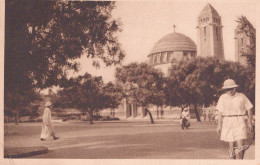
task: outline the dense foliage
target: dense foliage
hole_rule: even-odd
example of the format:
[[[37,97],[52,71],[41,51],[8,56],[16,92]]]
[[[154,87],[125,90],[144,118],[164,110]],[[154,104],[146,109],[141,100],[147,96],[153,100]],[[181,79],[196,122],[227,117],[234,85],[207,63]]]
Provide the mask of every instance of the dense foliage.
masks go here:
[[[252,76],[253,71],[251,67],[244,67],[238,63],[226,61],[221,61],[215,58],[197,58],[192,60],[186,61],[181,61],[176,63],[172,66],[170,75],[168,79],[167,88],[168,93],[166,95],[168,100],[166,103],[176,106],[190,105],[191,104],[195,105],[208,106],[212,105],[212,103],[217,101],[219,96],[224,91],[220,89],[223,85],[224,80],[229,78],[234,79],[239,86],[238,91],[246,94],[253,103],[255,94],[254,87],[254,79]],[[198,114],[196,107],[195,112],[197,116],[198,121],[200,120]]]
[[[239,16],[236,21],[238,24],[239,29],[250,39],[250,44],[249,44],[246,52],[242,52],[242,55],[246,57],[248,63],[251,67],[255,68],[256,58],[256,31],[252,24],[249,22],[245,16]]]
[[[148,109],[147,107],[149,104],[158,105],[162,105],[163,103],[163,99],[165,98],[164,93],[164,82],[163,73],[160,71],[154,68],[146,63],[133,63],[120,67],[116,68],[116,77],[117,81],[121,83],[123,85],[125,94],[130,104],[131,103],[135,103],[138,105],[143,107],[149,114],[152,122],[153,124],[153,120],[151,114]]]
[[[101,77],[94,77],[87,73],[84,75],[76,78],[72,78],[63,84],[65,88],[59,91],[56,98],[54,100],[55,107],[68,108],[75,108],[79,109],[84,116],[88,112],[90,119],[90,124],[93,124],[93,112],[104,109],[109,108],[113,109],[118,107],[122,99],[122,91],[120,87],[116,86],[112,83],[104,84]]]
[[[11,109],[18,112],[29,102],[24,102],[24,98],[30,102],[35,101],[35,97],[30,97],[35,88],[45,88],[54,85],[59,85],[67,79],[68,70],[78,71],[80,65],[74,60],[86,54],[86,58],[100,59],[107,65],[115,65],[121,62],[124,57],[124,54],[115,34],[120,31],[120,21],[113,19],[111,13],[115,6],[115,2],[105,1],[67,1],[27,0],[20,1],[14,0],[10,0],[5,2],[5,69],[4,78],[5,96],[5,110]],[[99,66],[97,60],[92,64]]]

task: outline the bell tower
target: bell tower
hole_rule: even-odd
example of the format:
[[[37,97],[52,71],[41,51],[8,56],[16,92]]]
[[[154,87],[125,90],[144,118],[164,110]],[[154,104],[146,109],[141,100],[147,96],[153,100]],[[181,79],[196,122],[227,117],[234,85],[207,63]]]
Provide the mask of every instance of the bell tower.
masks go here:
[[[251,54],[252,52],[252,50],[250,48],[253,44],[250,38],[249,34],[252,34],[252,32],[255,36],[256,31],[252,24],[244,17],[244,18],[248,25],[247,25],[246,29],[247,33],[246,32],[241,30],[241,23],[238,24],[235,30],[235,61],[240,63],[241,64],[245,66],[249,65],[248,64],[247,58],[243,56],[243,53],[247,54]]]
[[[224,60],[224,56],[223,39],[222,29],[223,27],[221,22],[221,18],[216,10],[208,3],[201,12],[197,20],[197,31],[198,47],[198,51],[197,55],[201,57],[216,57],[220,59]]]

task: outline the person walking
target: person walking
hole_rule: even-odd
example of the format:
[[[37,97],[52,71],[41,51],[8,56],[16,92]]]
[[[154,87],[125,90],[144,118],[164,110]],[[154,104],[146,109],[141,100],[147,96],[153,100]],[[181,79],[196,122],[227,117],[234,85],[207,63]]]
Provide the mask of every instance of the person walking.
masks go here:
[[[208,119],[210,123],[212,119],[212,114],[210,110],[208,113]]]
[[[54,140],[58,140],[56,139],[60,138],[55,136],[54,128],[52,124],[51,117],[51,109],[52,103],[49,101],[48,100],[45,104],[44,112],[43,115],[43,119],[41,135],[40,140],[42,141],[47,140],[45,139],[51,136],[52,136]]]
[[[186,128],[187,130],[190,125],[190,114],[188,109],[186,106],[186,109],[185,107],[181,113],[180,120],[181,118],[180,122],[182,129]]]
[[[204,123],[206,120],[206,116],[207,118],[206,113],[206,111],[204,109],[203,114]]]
[[[226,92],[220,96],[216,108],[219,112],[217,131],[218,135],[221,132],[220,140],[224,141],[229,143],[229,150],[230,158],[237,159],[243,159],[244,151],[247,148],[244,145],[244,140],[247,139],[247,124],[245,119],[248,114],[248,127],[251,132],[252,126],[252,116],[251,111],[253,107],[252,103],[249,100],[244,94],[237,92],[237,88],[238,86],[233,79],[228,79],[224,81],[222,89],[224,89]]]

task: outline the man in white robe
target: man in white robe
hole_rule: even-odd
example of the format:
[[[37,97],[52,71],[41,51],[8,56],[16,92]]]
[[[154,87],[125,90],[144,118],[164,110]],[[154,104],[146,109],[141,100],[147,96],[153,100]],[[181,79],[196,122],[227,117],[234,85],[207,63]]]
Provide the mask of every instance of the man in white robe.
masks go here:
[[[60,138],[55,136],[54,128],[52,124],[51,117],[51,109],[50,109],[52,105],[53,104],[49,101],[48,100],[45,104],[44,112],[43,114],[43,118],[42,129],[41,136],[40,140],[42,141],[47,140],[45,139],[51,136],[52,136],[54,140],[58,140],[56,139]]]

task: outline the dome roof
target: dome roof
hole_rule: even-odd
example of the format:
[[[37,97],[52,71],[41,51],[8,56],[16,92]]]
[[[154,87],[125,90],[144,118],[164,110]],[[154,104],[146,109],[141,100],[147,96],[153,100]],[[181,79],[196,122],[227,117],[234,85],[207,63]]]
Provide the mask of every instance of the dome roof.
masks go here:
[[[197,50],[196,45],[190,38],[180,33],[178,33],[174,32],[167,35],[158,41],[155,45],[150,53],[150,54],[159,53],[157,52],[174,51],[195,51]]]

